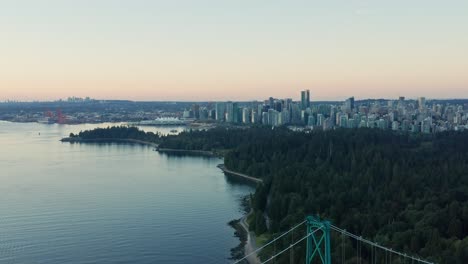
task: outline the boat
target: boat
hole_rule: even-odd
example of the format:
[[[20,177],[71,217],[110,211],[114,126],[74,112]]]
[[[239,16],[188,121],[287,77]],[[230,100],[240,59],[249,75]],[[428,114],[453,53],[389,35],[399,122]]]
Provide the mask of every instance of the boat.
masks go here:
[[[37,120],[37,123],[44,124],[54,124],[55,122],[55,120],[47,117],[46,118],[42,118]]]

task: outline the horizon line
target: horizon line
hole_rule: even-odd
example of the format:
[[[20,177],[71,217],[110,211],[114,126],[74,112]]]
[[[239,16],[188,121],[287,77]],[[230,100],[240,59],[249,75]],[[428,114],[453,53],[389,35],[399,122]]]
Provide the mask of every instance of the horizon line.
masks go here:
[[[155,102],[164,103],[205,103],[228,102],[240,102],[244,103],[259,102],[263,102],[269,100],[269,98],[264,99],[260,100],[256,99],[246,100],[204,100],[200,101],[180,100],[142,100],[120,99],[103,99],[89,98],[89,100],[94,101],[121,101],[147,103]],[[1,100],[0,103],[45,103],[62,102],[69,103],[68,98],[66,99],[44,100],[17,100],[11,99]],[[344,99],[328,100],[318,100],[310,101],[311,103],[324,102],[339,102],[344,101],[350,98],[354,97],[356,101],[367,101],[371,100],[376,101],[398,101],[398,98],[394,99],[384,98],[365,98],[357,99],[353,95]],[[428,101],[456,100],[468,100],[468,98],[462,98],[464,97],[456,98],[452,97],[442,98],[431,98],[422,96]],[[407,98],[405,97],[404,101],[409,100],[417,101],[419,97],[413,97]],[[277,98],[273,97],[273,99],[278,100],[291,99],[293,98]],[[74,97],[80,99],[86,99],[86,97]],[[291,100],[294,102],[299,102],[302,100],[298,99],[299,100]],[[75,102],[69,102],[72,103],[77,103]]]

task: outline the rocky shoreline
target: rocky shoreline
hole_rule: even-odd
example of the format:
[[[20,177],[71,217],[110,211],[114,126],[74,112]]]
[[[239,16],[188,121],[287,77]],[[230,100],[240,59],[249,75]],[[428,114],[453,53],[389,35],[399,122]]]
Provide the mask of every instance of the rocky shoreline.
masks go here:
[[[241,199],[240,203],[242,208],[244,212],[244,216],[240,219],[233,220],[228,223],[234,230],[234,236],[238,237],[240,241],[239,245],[231,249],[231,260],[239,260],[243,258],[247,254],[250,252],[246,252],[246,247],[249,242],[249,234],[248,227],[243,226],[242,222],[250,213],[251,209],[250,202],[250,196],[246,196]],[[247,259],[238,263],[245,264],[249,264],[249,261]]]

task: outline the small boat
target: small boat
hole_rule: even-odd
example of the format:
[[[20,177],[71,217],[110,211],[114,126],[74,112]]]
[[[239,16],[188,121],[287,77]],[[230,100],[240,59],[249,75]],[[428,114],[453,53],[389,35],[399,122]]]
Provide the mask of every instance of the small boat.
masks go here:
[[[56,121],[50,118],[46,117],[47,118],[42,118],[37,120],[37,123],[44,124],[54,124],[55,122]]]
[[[169,131],[172,133],[177,133],[179,131],[175,129],[173,129]]]

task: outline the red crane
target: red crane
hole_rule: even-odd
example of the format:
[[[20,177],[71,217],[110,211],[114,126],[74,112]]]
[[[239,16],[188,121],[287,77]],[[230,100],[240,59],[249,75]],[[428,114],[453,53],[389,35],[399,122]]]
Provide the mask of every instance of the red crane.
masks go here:
[[[66,122],[66,116],[63,115],[60,108],[59,110],[58,108],[57,113],[57,123],[60,124],[65,124]]]

